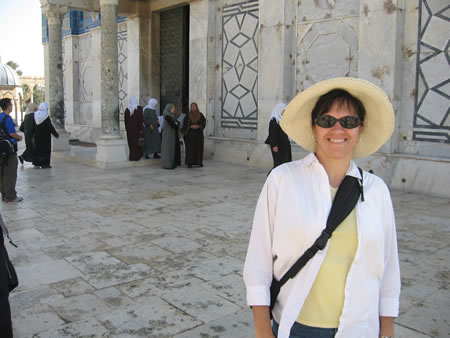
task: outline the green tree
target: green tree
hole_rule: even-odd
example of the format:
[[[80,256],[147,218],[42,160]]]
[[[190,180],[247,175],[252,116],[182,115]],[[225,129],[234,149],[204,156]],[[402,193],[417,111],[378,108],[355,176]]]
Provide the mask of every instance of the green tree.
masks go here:
[[[21,76],[22,76],[23,72],[19,69],[19,65],[13,61],[8,61],[6,64],[14,70],[15,70],[18,75]]]
[[[33,88],[33,102],[37,104],[38,105],[45,100],[45,88],[42,86],[38,84]]]

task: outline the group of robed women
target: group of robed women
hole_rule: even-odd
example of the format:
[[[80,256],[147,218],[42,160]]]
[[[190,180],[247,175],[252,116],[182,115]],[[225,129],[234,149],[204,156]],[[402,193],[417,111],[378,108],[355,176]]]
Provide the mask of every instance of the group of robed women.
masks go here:
[[[394,318],[399,314],[400,274],[394,213],[388,187],[380,178],[357,167],[353,159],[368,156],[378,150],[392,135],[395,122],[394,112],[389,98],[380,88],[365,80],[353,78],[334,78],[317,83],[301,92],[285,107],[281,107],[282,116],[275,114],[271,129],[277,127],[287,135],[282,137],[286,146],[290,138],[309,153],[305,158],[279,165],[282,145],[271,136],[267,139],[274,157],[274,166],[263,187],[255,209],[251,234],[243,272],[247,295],[247,303],[252,307],[256,337],[390,338],[394,336]]]
[[[167,104],[162,114],[162,119],[158,118],[156,108],[158,101],[152,97],[144,108],[139,106],[137,98],[133,96],[129,98],[129,105],[125,111],[125,126],[127,133],[127,138],[130,152],[129,157],[129,161],[138,161],[144,156],[148,159],[153,153],[153,158],[157,158],[161,157],[161,166],[165,169],[173,169],[181,165],[181,154],[179,134],[183,134],[185,149],[185,164],[190,168],[195,165],[203,167],[204,136],[203,131],[206,125],[206,120],[203,114],[199,111],[196,103],[191,103],[191,109],[184,119],[181,127],[174,104]],[[162,120],[162,126],[159,124]],[[161,152],[161,156],[157,155]]]
[[[38,109],[36,103],[31,103],[27,106],[24,120],[19,129],[24,133],[25,139],[26,149],[18,158],[22,164],[26,161],[31,163],[37,168],[51,168],[51,134],[58,139],[59,136],[51,121],[48,111],[49,105],[45,102],[41,102]]]

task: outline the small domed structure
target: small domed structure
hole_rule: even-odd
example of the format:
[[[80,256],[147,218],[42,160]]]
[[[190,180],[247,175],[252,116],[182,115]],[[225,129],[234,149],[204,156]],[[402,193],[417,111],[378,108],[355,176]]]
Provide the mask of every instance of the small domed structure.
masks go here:
[[[21,86],[21,82],[19,77],[16,72],[16,71],[6,64],[4,64],[0,63],[0,86],[7,86],[16,87]]]
[[[11,98],[13,105],[12,117],[18,125],[23,119],[23,112],[19,117],[19,112],[21,112],[23,93],[21,85],[21,81],[16,71],[6,64],[2,64],[0,58],[0,99],[5,98]]]

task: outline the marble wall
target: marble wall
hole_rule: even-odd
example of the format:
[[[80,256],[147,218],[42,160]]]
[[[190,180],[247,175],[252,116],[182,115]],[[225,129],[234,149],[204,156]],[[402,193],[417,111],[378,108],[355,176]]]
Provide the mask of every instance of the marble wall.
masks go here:
[[[317,82],[330,77],[349,76],[366,79],[380,86],[392,100],[396,116],[396,126],[393,137],[378,153],[360,162],[366,169],[372,169],[391,186],[395,188],[444,196],[450,195],[445,189],[450,183],[447,177],[450,161],[449,137],[450,61],[448,53],[450,20],[447,0],[332,0],[303,1],[297,0],[213,0],[198,0],[189,2],[190,18],[189,47],[189,101],[196,101],[207,119],[205,152],[207,157],[271,167],[270,151],[264,143],[268,130],[268,121],[272,108],[280,101],[288,102],[300,91]],[[121,111],[125,108],[130,90],[143,97],[151,94],[159,99],[160,78],[159,73],[159,13],[155,12],[143,17],[129,18],[119,26],[119,92]],[[94,86],[99,83],[100,35],[95,29],[65,44],[66,61],[65,81],[68,88],[73,87],[65,102],[72,101],[67,107],[69,129],[79,129],[79,135],[95,139],[95,129],[100,128],[100,90]],[[294,145],[294,158],[305,156],[305,151]],[[79,93],[74,89],[79,81]],[[70,77],[69,72],[79,75]],[[76,102],[78,96],[79,112]]]

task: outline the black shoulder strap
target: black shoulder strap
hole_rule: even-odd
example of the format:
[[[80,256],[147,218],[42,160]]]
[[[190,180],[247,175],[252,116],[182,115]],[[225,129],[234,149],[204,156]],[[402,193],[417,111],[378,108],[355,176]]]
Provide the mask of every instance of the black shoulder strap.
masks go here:
[[[8,115],[5,114],[5,116],[0,124],[0,128],[6,131],[7,133],[6,126],[6,120],[8,116]]]
[[[291,278],[295,277],[296,275],[318,251],[323,249],[326,245],[333,232],[344,219],[349,215],[356,205],[360,195],[361,195],[361,200],[364,201],[363,186],[363,171],[358,167],[361,176],[360,180],[352,176],[345,176],[336,193],[327,221],[326,227],[310,248],[306,250],[303,254],[283,276],[278,282],[274,277],[270,288],[271,294],[271,300],[270,309],[272,309],[282,286]]]

